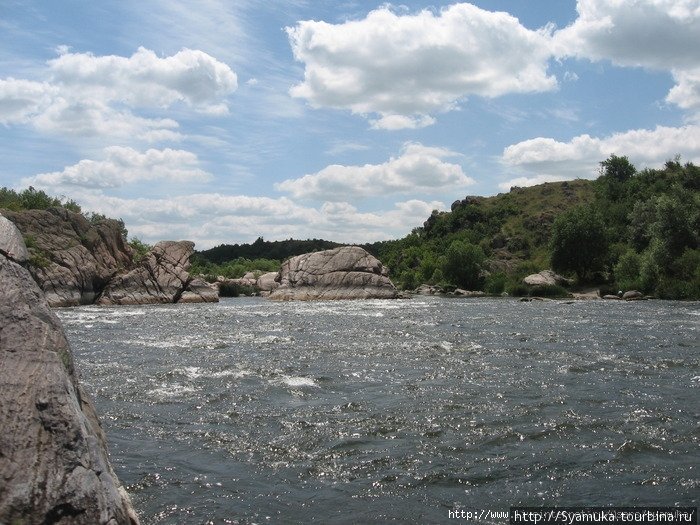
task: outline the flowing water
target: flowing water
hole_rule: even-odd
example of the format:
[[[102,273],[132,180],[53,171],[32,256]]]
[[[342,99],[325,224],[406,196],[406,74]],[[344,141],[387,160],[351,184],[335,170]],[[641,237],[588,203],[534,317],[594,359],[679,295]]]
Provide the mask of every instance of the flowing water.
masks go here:
[[[92,394],[106,430],[114,468],[128,489],[144,524],[274,523],[447,523],[455,510],[488,512],[477,523],[504,523],[494,513],[516,505],[664,505],[699,506],[700,493],[700,304],[671,302],[520,302],[510,299],[415,298],[411,300],[278,303],[253,298],[223,300],[220,304],[125,307],[86,307],[58,310],[74,350],[84,386]]]

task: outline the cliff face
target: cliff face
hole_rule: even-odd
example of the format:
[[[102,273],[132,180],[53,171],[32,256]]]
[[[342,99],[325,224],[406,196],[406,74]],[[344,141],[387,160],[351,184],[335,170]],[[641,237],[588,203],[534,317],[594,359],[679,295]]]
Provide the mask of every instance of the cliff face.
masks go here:
[[[30,274],[22,265],[26,263],[27,254],[20,249],[23,245],[21,234],[5,219],[0,217],[0,352],[0,489],[0,523],[25,524],[138,524],[138,519],[108,460],[105,438],[92,404],[78,382],[70,349],[59,321],[49,306],[44,295]]]
[[[46,295],[49,305],[54,307],[75,306],[82,304],[143,304],[185,301],[190,302],[211,302],[219,300],[216,290],[197,280],[193,280],[187,272],[194,245],[190,241],[160,242],[138,265],[134,261],[133,251],[124,240],[121,223],[108,219],[92,223],[79,214],[60,208],[51,208],[47,210],[32,210],[17,212],[3,210],[2,214],[17,226],[29,247],[29,270]]]
[[[347,246],[334,249],[301,255],[285,261],[276,279],[281,285],[270,293],[270,300],[312,300],[316,299],[327,300],[345,299],[398,298],[398,292],[388,277],[387,272],[380,261],[358,246]]]
[[[81,215],[62,208],[53,208],[46,210],[30,210],[19,212],[3,211],[2,213],[18,227],[27,242],[30,254],[30,270],[46,295],[48,302],[53,306],[73,306],[93,303],[101,291],[116,274],[131,268],[133,255],[131,248],[124,242],[120,224],[113,220],[105,220],[93,225]]]

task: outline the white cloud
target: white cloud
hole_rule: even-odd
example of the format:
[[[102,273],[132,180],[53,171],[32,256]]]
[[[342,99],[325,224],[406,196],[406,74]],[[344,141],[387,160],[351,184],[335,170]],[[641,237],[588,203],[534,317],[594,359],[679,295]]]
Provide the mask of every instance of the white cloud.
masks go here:
[[[677,83],[670,91],[666,99],[669,102],[677,105],[683,109],[690,110],[696,120],[700,120],[700,67],[683,71],[674,72],[674,78]]]
[[[368,164],[360,166],[331,165],[314,174],[309,174],[297,179],[289,179],[275,185],[275,189],[292,194],[295,198],[307,198],[331,201],[342,201],[352,198],[359,198],[413,192],[433,193],[447,189],[462,188],[472,184],[473,180],[466,176],[460,166],[442,159],[459,155],[445,148],[427,147],[417,143],[406,143],[400,156],[379,164]]]
[[[639,66],[665,70],[672,69],[684,69],[697,66],[700,61],[697,51],[700,47],[700,5],[697,0],[577,0],[578,17],[573,24],[554,34],[555,51],[562,56],[576,56],[596,60],[609,59],[616,64],[626,66]]]
[[[391,129],[422,127],[434,123],[431,113],[454,109],[459,102],[470,95],[495,97],[509,93],[540,92],[556,89],[556,79],[547,74],[547,64],[551,55],[549,30],[532,31],[521,25],[517,19],[507,13],[486,11],[467,3],[451,5],[437,13],[425,10],[415,14],[397,14],[386,6],[371,12],[364,19],[337,24],[309,20],[300,22],[287,30],[295,58],[305,65],[304,81],[292,88],[291,95],[309,100],[311,106],[348,109],[357,114],[376,114],[380,117],[372,120],[373,127]]]
[[[168,149],[160,150],[150,149],[142,153],[127,147],[114,146],[105,149],[105,159],[97,161],[85,159],[60,171],[40,174],[22,181],[22,185],[30,185],[47,188],[54,192],[58,189],[66,189],[68,194],[74,193],[76,189],[115,188],[135,183],[160,180],[166,180],[170,182],[209,181],[211,176],[200,168],[197,156],[188,151]]]
[[[636,66],[671,72],[677,83],[666,99],[682,108],[697,111],[700,107],[700,45],[700,3],[696,0],[577,0],[578,18],[573,24],[555,33],[553,38],[555,53],[560,56],[572,56],[594,60],[609,60],[620,66]]]
[[[602,138],[580,135],[567,142],[562,142],[549,138],[537,138],[518,143],[505,148],[501,160],[506,166],[537,174],[537,177],[522,177],[503,182],[498,186],[504,189],[514,185],[524,186],[552,180],[595,177],[598,173],[599,163],[614,154],[628,157],[638,168],[659,166],[679,153],[684,160],[696,163],[700,161],[700,126],[690,125],[682,127],[667,127],[659,126],[652,130],[641,129],[618,133]]]
[[[226,97],[237,88],[236,75],[227,65],[200,51],[184,49],[172,56],[160,58],[152,51],[140,47],[131,57],[109,56],[95,56],[89,53],[69,53],[67,47],[61,45],[59,57],[48,62],[48,69],[44,71],[47,81],[39,82],[9,78],[0,80],[0,122],[6,124],[27,123],[46,133],[87,137],[105,137],[113,139],[137,139],[150,142],[182,139],[177,122],[170,118],[143,117],[137,113],[142,109],[166,109],[179,102],[202,114],[219,115],[228,113]]]
[[[46,83],[10,78],[0,80],[0,123],[5,124],[26,123],[34,115],[41,111],[49,105],[52,97],[57,93],[57,89]]]
[[[237,75],[225,64],[198,50],[184,49],[172,56],[160,58],[152,51],[141,47],[130,57],[110,56],[95,56],[90,53],[65,53],[48,63],[52,82],[78,97],[125,104],[131,107],[157,107],[166,108],[179,101],[205,112],[221,112],[221,99],[237,89]]]

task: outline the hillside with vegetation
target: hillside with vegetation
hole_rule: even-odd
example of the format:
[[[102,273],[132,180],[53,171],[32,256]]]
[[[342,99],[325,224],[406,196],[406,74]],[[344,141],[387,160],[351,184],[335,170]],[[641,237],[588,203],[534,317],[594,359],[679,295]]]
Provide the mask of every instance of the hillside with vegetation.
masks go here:
[[[580,180],[544,184],[526,188],[512,188],[510,192],[490,197],[468,197],[453,204],[449,212],[434,211],[425,223],[403,239],[372,244],[368,248],[391,269],[393,279],[402,288],[411,289],[422,283],[484,291],[494,294],[524,295],[533,292],[522,284],[522,277],[550,267],[572,279],[578,287],[598,285],[606,292],[636,289],[662,298],[700,299],[700,168],[690,163],[683,165],[677,160],[667,162],[663,169],[646,169],[639,171],[624,157],[612,156],[601,163],[600,177],[594,181]],[[537,290],[555,295],[563,290]]]

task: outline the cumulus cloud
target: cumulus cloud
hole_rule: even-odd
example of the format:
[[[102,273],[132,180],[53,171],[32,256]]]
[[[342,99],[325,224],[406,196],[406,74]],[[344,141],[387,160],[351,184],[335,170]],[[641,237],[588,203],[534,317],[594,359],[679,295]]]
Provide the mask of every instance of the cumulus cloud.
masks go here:
[[[48,62],[52,83],[62,86],[68,91],[93,99],[118,102],[133,107],[159,107],[166,108],[179,101],[205,112],[221,112],[226,106],[221,104],[221,99],[237,89],[237,75],[225,64],[199,50],[184,49],[169,57],[159,57],[152,51],[141,47],[130,57],[110,56],[95,56],[90,53],[65,53]]]
[[[57,93],[57,89],[48,83],[36,82],[20,79],[9,78],[0,80],[0,123],[7,125],[28,122],[31,117],[46,108]]]
[[[196,155],[188,151],[168,149],[160,150],[150,149],[142,153],[131,148],[114,146],[105,149],[105,159],[97,161],[85,159],[60,171],[40,174],[22,181],[24,185],[49,188],[54,192],[58,188],[74,191],[76,187],[83,189],[96,189],[115,188],[135,183],[160,180],[175,182],[208,181],[212,177],[199,167]]]
[[[658,166],[678,155],[687,161],[700,162],[700,126],[690,125],[681,127],[667,127],[659,126],[652,130],[641,129],[618,133],[603,138],[593,137],[586,134],[575,137],[568,142],[562,142],[549,138],[537,138],[521,142],[505,148],[501,161],[510,168],[520,169],[537,174],[537,177],[528,176],[506,181],[499,185],[503,190],[515,185],[524,186],[554,180],[595,177],[598,173],[599,163],[614,154],[627,156],[638,167],[651,167]]]
[[[432,113],[454,109],[460,101],[471,95],[495,97],[509,93],[540,92],[556,89],[556,79],[547,74],[547,64],[551,55],[549,30],[532,31],[521,25],[517,19],[507,13],[486,11],[467,3],[451,5],[438,12],[424,10],[416,14],[398,14],[386,6],[369,13],[364,19],[335,24],[319,21],[302,21],[287,30],[295,58],[305,65],[304,81],[290,89],[292,96],[306,99],[312,106],[348,109],[357,114],[375,114],[380,117],[372,120],[372,127],[388,129],[417,128],[433,124]]]
[[[553,35],[553,47],[557,55],[600,60],[608,59],[620,66],[642,67],[671,72],[677,83],[667,96],[667,101],[696,112],[700,109],[700,55],[697,51],[700,47],[700,5],[697,0],[636,0],[629,2],[618,0],[577,0],[578,17],[574,23]]]
[[[163,109],[181,103],[197,112],[213,115],[229,113],[225,98],[237,88],[236,74],[225,64],[201,51],[184,49],[170,57],[159,57],[152,51],[140,47],[131,57],[111,56],[98,56],[88,53],[69,53],[66,47],[60,47],[60,57],[49,61],[45,82],[12,79],[0,79],[0,122],[6,124],[29,123],[42,132],[81,136],[101,136],[123,139],[135,138],[151,142],[181,139],[177,122],[169,118],[144,117],[137,114],[140,109]]]
[[[400,155],[381,164],[368,164],[360,166],[331,165],[314,174],[309,174],[297,179],[288,179],[275,185],[275,189],[289,193],[298,198],[307,198],[331,201],[341,201],[350,198],[359,198],[417,191],[426,193],[433,193],[447,189],[466,187],[474,182],[471,178],[467,177],[459,165],[447,162],[443,159],[459,155],[445,148],[428,147],[418,143],[406,143]]]

